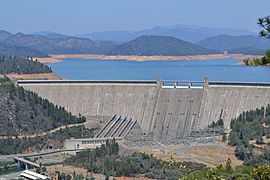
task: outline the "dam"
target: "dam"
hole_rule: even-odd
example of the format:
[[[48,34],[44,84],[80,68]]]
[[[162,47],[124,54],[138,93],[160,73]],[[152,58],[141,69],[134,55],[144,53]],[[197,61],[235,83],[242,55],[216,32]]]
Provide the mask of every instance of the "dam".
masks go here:
[[[93,119],[97,117],[103,118],[107,118],[116,114],[132,118],[140,128],[143,135],[148,136],[156,140],[169,140],[180,139],[188,136],[190,132],[200,130],[205,128],[214,121],[223,120],[225,128],[229,128],[231,119],[235,118],[243,112],[267,106],[270,102],[270,83],[255,83],[233,82],[213,82],[206,80],[200,82],[176,81],[100,81],[40,80],[18,81],[17,84],[28,90],[35,92],[40,96],[49,100],[59,106],[63,106],[67,110],[76,115],[80,114]]]

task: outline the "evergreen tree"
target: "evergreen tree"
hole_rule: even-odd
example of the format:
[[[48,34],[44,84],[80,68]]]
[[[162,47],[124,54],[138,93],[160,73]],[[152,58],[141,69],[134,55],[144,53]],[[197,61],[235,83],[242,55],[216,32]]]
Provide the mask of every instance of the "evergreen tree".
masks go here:
[[[269,39],[270,37],[270,16],[265,16],[267,17],[259,18],[257,23],[262,27],[262,31],[261,29],[260,34],[261,36]]]

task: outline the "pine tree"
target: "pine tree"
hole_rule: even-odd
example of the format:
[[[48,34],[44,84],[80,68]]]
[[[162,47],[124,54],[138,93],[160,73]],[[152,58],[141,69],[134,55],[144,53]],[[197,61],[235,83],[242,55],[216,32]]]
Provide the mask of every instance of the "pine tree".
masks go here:
[[[263,37],[270,39],[270,16],[265,16],[267,17],[259,18],[257,24],[261,26],[262,28],[261,32],[260,30],[260,35]]]

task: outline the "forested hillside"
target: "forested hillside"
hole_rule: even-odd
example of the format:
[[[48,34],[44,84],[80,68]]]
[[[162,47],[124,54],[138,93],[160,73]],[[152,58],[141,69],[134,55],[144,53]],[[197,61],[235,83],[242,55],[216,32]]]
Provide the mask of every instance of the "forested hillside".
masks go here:
[[[64,108],[56,106],[45,99],[43,99],[36,94],[25,90],[21,87],[17,87],[10,82],[9,80],[5,79],[6,80],[1,80],[0,91],[0,135],[5,136],[31,134],[47,131],[54,129],[62,125],[72,124],[85,122],[85,118],[80,116],[80,117],[73,116],[72,114],[67,112]]]
[[[258,164],[266,163],[270,163],[270,104],[266,108],[256,109],[242,114],[237,118],[231,121],[231,128],[232,130],[229,136],[229,144],[237,147],[236,148],[235,154],[239,159],[244,160],[245,164],[251,165]]]
[[[0,154],[7,154],[22,153],[28,151],[37,151],[50,148],[54,148],[56,149],[63,148],[63,143],[66,138],[86,138],[93,137],[96,132],[96,129],[88,129],[81,125],[74,127],[67,127],[67,125],[85,122],[85,117],[81,116],[77,117],[68,112],[63,107],[56,106],[45,99],[43,99],[36,94],[25,90],[21,87],[16,86],[6,77],[1,79],[0,80],[0,147],[6,147],[4,148],[0,148]],[[52,132],[45,135],[38,135],[41,133],[55,129],[60,126],[64,126],[64,128]],[[29,135],[34,135],[36,136],[24,138]]]
[[[0,57],[0,74],[9,74],[13,73],[24,74],[46,73],[51,73],[52,71],[48,66],[38,62],[31,60],[33,59],[18,57],[14,56],[16,57]]]
[[[27,56],[34,57],[49,57],[48,55],[37,50],[30,48],[26,47],[22,47],[13,45],[10,45],[0,44],[0,56],[6,56],[4,57],[14,56],[27,57]]]
[[[74,37],[66,36],[52,36],[54,37],[44,35],[44,36],[36,34],[26,34],[20,33],[7,35],[7,32],[3,31],[0,31],[0,37],[3,36],[2,41],[0,38],[0,43],[5,46],[25,48],[25,52],[22,52],[28,56],[35,56],[30,54],[29,49],[33,49],[38,52],[41,52],[47,54],[62,54],[60,53],[67,54],[75,53],[79,54],[82,53],[82,54],[86,53],[101,54],[106,52],[111,49],[115,44],[111,42],[96,42],[89,39],[83,38]],[[20,52],[15,50],[11,52],[15,54],[12,55],[19,55]]]

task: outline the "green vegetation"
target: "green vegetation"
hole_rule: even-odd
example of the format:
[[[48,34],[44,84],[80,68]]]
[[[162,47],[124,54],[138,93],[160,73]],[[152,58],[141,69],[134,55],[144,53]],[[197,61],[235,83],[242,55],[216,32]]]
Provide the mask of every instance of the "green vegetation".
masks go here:
[[[8,57],[10,58],[5,57],[1,57],[0,60],[0,74],[8,74],[12,73],[25,74],[44,73],[51,73],[52,71],[49,67],[41,63],[35,61],[34,62],[32,58],[26,58],[18,57],[14,56],[16,57]]]
[[[87,150],[80,153],[76,156],[70,158],[65,161],[66,164],[80,167],[85,168],[90,172],[105,174],[107,176],[122,176],[133,177],[139,175],[144,176],[149,178],[160,179],[178,179],[178,177],[187,175],[191,172],[203,169],[206,165],[190,162],[176,162],[172,159],[171,161],[165,161],[159,160],[151,155],[150,156],[145,154],[139,153],[135,153],[130,156],[123,156],[119,155],[119,147],[115,140],[107,141],[106,145],[102,145],[102,146],[93,150]]]
[[[211,128],[219,128],[223,129],[224,127],[224,121],[221,119],[220,119],[216,122],[213,121],[208,127]]]
[[[262,30],[260,31],[260,35],[263,37],[270,39],[270,16],[265,16],[267,17],[259,18],[257,23],[262,27]]]
[[[269,65],[270,63],[270,50],[268,50],[264,53],[266,54],[261,58],[246,59],[242,61],[246,64],[245,65],[257,66],[262,65]]]
[[[257,166],[243,166],[243,165],[232,168],[230,159],[228,159],[226,163],[225,167],[221,165],[215,168],[205,168],[202,170],[196,171],[188,175],[188,176],[182,179],[191,180],[206,180],[211,179],[220,180],[224,179],[229,180],[241,180],[239,179],[251,180],[255,179],[256,180],[269,180],[270,174],[270,166],[266,164],[261,165]]]
[[[45,99],[43,99],[36,94],[32,92],[24,90],[22,87],[16,87],[6,76],[0,80],[0,147],[6,147],[4,148],[0,148],[0,154],[11,154],[34,150],[41,150],[51,148],[62,148],[64,140],[71,137],[80,138],[93,137],[96,129],[87,129],[83,125],[68,128],[67,125],[71,124],[82,123],[86,121],[85,117],[81,116],[77,117],[67,112],[63,107],[56,106]],[[59,130],[43,136],[38,136],[30,138],[24,137],[30,134],[36,135],[39,133],[47,132],[59,127],[64,126],[66,127]],[[19,135],[25,138],[18,138]]]
[[[241,160],[243,160],[245,164],[250,165],[266,163],[270,163],[270,152],[269,145],[266,141],[270,138],[270,126],[269,128],[270,120],[270,107],[269,105],[265,108],[257,109],[254,111],[245,112],[235,119],[231,121],[231,126],[230,124],[232,130],[229,136],[229,144],[236,147],[235,156]]]
[[[15,172],[19,172],[21,170],[17,167],[19,166],[13,161],[5,162],[1,162],[0,160],[0,176],[2,175],[11,173]]]
[[[107,54],[112,55],[127,55],[148,56],[178,56],[193,55],[197,55],[216,54],[221,52],[219,52],[214,50],[210,50],[191,43],[172,37],[166,36],[143,36],[136,38],[136,39],[120,45],[114,48],[114,49]]]
[[[65,139],[72,138],[86,138],[93,137],[96,131],[96,129],[88,129],[83,126],[77,126],[79,127],[64,128],[59,131],[43,136],[38,136],[34,138],[25,138],[21,139],[17,138],[13,139],[12,138],[6,139],[0,139],[0,147],[6,147],[4,148],[0,148],[0,154],[4,155],[8,154],[12,154],[21,153],[28,151],[37,151],[49,149],[58,149],[63,148],[63,143]]]
[[[2,86],[0,83],[0,135],[5,136],[31,134],[33,134],[51,130],[56,128],[60,126],[71,124],[81,123],[85,122],[86,118],[81,116],[77,117],[68,112],[62,107],[56,106],[47,100],[40,97],[35,93],[25,90],[21,87],[17,87],[10,82],[9,82],[7,78],[1,80]]]
[[[94,150],[87,150],[80,153],[76,156],[70,158],[65,161],[66,164],[76,166],[87,169],[91,172],[103,174],[107,177],[112,176],[119,177],[117,176],[135,177],[146,177],[156,179],[176,179],[197,180],[220,179],[234,180],[237,179],[255,179],[262,180],[269,179],[270,175],[270,165],[265,164],[253,166],[240,165],[234,168],[232,167],[230,158],[227,160],[225,165],[220,165],[214,168],[205,167],[205,165],[191,162],[177,162],[172,158],[168,161],[159,160],[151,155],[150,156],[142,153],[135,153],[130,156],[120,156],[118,153],[118,145],[115,141],[109,142],[109,141],[101,147]],[[66,175],[62,174],[63,177],[71,177],[75,175]]]

